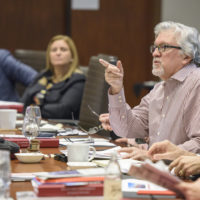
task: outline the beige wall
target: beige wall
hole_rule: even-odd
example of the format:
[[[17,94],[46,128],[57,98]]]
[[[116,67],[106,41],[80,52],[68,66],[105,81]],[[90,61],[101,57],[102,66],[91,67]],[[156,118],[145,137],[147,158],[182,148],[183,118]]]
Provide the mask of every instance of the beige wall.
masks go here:
[[[192,26],[196,28],[200,31],[200,0],[162,0],[162,4],[161,6],[162,10],[161,13],[161,17],[162,21],[170,20],[182,23],[186,25]]]

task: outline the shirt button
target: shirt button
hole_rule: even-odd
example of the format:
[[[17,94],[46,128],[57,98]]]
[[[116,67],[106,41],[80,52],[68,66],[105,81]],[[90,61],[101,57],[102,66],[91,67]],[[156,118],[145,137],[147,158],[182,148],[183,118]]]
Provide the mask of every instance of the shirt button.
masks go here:
[[[126,118],[124,117],[126,116],[122,115],[122,119]]]
[[[160,132],[157,132],[158,137],[160,134]]]
[[[118,96],[118,99],[121,99],[122,97],[123,96]]]
[[[166,98],[168,101],[169,97],[169,96],[167,96]]]
[[[165,114],[162,114],[162,117],[165,118]]]
[[[120,98],[119,102],[121,103],[122,101]]]

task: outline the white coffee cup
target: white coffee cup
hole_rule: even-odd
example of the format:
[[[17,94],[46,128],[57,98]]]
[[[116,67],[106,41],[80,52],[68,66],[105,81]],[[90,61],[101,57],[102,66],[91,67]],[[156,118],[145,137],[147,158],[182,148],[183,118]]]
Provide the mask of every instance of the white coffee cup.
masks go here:
[[[68,162],[86,162],[91,161],[94,157],[96,153],[96,151],[94,147],[90,146],[90,144],[82,143],[71,143],[73,144],[68,144],[67,147]],[[93,152],[93,154],[91,155],[89,155],[89,151],[92,150]]]
[[[0,109],[0,129],[15,129],[16,123],[17,110],[13,109]]]

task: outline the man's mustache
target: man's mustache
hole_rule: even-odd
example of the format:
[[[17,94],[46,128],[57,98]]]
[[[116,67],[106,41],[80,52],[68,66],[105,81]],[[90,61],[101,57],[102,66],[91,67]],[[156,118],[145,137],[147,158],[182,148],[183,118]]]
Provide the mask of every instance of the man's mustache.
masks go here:
[[[162,61],[158,58],[154,58],[153,60],[153,64],[155,62],[160,62]]]

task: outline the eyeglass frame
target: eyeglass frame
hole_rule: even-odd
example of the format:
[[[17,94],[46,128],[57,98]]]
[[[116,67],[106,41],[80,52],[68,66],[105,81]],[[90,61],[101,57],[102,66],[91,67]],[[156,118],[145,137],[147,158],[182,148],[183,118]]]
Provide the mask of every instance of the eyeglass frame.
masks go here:
[[[160,54],[161,53],[165,52],[167,48],[181,49],[179,50],[183,49],[179,46],[177,46],[164,44],[162,45],[151,45],[150,48],[150,53],[154,53],[154,52],[156,49],[157,47]]]
[[[88,130],[89,134],[93,134],[98,132],[102,130],[103,130],[103,129],[102,125],[98,125],[100,126],[96,126],[88,129],[90,130],[89,131]],[[94,111],[90,105],[88,105],[88,107],[91,113],[97,117],[99,118],[100,115],[95,111]]]

